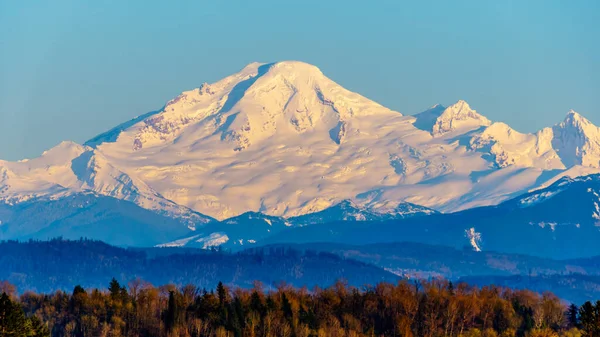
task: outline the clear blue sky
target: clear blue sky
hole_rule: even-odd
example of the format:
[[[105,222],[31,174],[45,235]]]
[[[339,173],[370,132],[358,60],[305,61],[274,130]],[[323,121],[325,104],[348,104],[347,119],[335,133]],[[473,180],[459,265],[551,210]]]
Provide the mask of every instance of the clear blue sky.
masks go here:
[[[0,158],[12,160],[36,156],[64,139],[82,142],[130,118],[158,108],[178,93],[236,72],[248,63],[295,59],[315,64],[328,76],[342,85],[405,114],[416,113],[436,103],[450,104],[461,98],[492,120],[506,122],[520,131],[529,132],[559,122],[571,107],[600,125],[600,1],[508,0],[437,1],[239,0],[152,1],[148,0],[82,1],[18,1],[0,0]]]

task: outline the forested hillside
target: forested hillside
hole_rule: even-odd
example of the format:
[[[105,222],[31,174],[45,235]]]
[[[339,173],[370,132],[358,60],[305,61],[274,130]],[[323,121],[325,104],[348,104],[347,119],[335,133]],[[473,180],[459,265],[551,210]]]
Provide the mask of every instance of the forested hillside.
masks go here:
[[[300,252],[284,247],[276,247],[233,254],[214,250],[167,248],[125,249],[90,240],[70,241],[56,239],[51,241],[7,242],[0,242],[0,280],[7,280],[16,285],[20,292],[30,290],[44,292],[50,292],[58,289],[70,291],[76,285],[102,288],[113,276],[120,282],[126,283],[138,277],[154,284],[171,284],[183,285],[189,283],[202,287],[213,288],[220,280],[226,284],[244,287],[251,287],[254,281],[260,281],[270,288],[283,281],[298,287],[328,286],[343,278],[351,285],[360,286],[384,281],[395,282],[399,277],[387,271],[366,263],[344,258],[327,252],[304,251]]]

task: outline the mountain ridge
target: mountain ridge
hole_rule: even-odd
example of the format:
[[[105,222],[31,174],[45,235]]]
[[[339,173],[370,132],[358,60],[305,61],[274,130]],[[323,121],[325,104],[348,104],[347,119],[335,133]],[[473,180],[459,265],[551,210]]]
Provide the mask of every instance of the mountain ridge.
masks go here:
[[[268,237],[257,244],[261,245],[294,243],[329,242],[348,244],[381,244],[396,241],[416,242],[426,244],[449,246],[459,249],[466,248],[479,252],[496,251],[565,260],[600,255],[600,249],[597,244],[600,234],[600,173],[573,178],[564,176],[548,186],[518,196],[497,205],[477,207],[449,214],[434,214],[422,217],[415,217],[375,222],[357,222],[339,221],[313,226],[291,228]]]

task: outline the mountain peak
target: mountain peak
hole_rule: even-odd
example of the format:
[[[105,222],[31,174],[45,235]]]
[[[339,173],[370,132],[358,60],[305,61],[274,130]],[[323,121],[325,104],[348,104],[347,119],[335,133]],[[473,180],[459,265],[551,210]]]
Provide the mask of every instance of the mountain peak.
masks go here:
[[[288,60],[286,61],[282,61],[272,64],[272,69],[282,71],[289,71],[289,70],[305,72],[322,74],[321,70],[317,66],[307,63],[300,61]]]
[[[567,114],[563,122],[563,123],[567,125],[571,125],[575,126],[592,124],[590,121],[572,109],[567,112]]]
[[[257,62],[259,61],[252,62],[246,65],[243,69],[247,69],[249,70],[258,68],[265,65],[269,66],[278,67],[287,67],[314,68],[318,69],[318,67],[312,64],[303,61],[295,60],[279,60],[281,61],[267,62]]]
[[[280,75],[289,76],[291,75],[297,78],[315,76],[323,76],[321,70],[316,66],[305,62],[292,60],[287,60],[270,63],[265,63],[253,62],[247,65],[238,73],[234,76],[244,77],[248,75],[257,79],[264,76],[269,77],[268,75]]]
[[[470,106],[466,101],[462,100],[459,100],[455,103],[450,105],[444,110],[444,114],[451,114],[457,116],[459,116],[472,117],[470,118],[482,116],[480,115],[473,109]]]
[[[445,109],[436,120],[431,132],[435,136],[439,136],[452,131],[460,129],[466,131],[474,129],[483,126],[488,126],[492,123],[487,118],[481,115],[471,108],[467,102],[463,100],[459,100]]]
[[[338,145],[350,137],[359,133],[358,122],[352,123],[357,117],[377,115],[395,117],[400,115],[352,91],[347,90],[324,75],[316,66],[301,61],[283,61],[274,63],[251,63],[237,73],[211,84],[204,83],[200,88],[184,92],[168,102],[161,111],[117,129],[111,139],[129,143],[128,147],[134,151],[156,146],[171,146],[175,140],[182,143],[196,144],[199,139],[211,139],[227,146],[236,152],[243,151],[265,140],[275,136],[287,137],[291,134],[316,133]]]
[[[448,108],[453,107],[461,109],[465,109],[472,110],[469,104],[465,101],[461,99],[460,98],[457,102],[449,106],[450,107]]]
[[[564,164],[568,167],[575,165],[581,165],[593,167],[600,167],[600,129],[587,119],[575,111],[570,110],[563,121],[552,128],[553,132],[552,146],[560,157]]]
[[[587,136],[591,136],[592,134],[600,132],[600,130],[593,123],[583,116],[575,111],[571,109],[567,113],[563,121],[556,126],[557,127],[563,129],[569,129],[573,128],[577,130],[579,134],[583,134]]]

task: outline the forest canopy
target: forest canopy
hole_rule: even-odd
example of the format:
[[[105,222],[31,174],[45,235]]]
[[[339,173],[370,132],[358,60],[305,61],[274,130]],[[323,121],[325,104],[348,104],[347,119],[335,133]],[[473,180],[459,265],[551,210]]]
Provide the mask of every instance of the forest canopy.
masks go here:
[[[15,287],[6,282],[1,283],[0,331],[18,331],[4,336],[184,336],[188,337],[211,336],[278,336],[284,337],[333,336],[506,336],[600,336],[600,304],[585,303],[579,309],[576,305],[567,306],[551,293],[538,294],[527,290],[514,290],[497,287],[475,287],[462,283],[456,284],[443,280],[421,281],[400,281],[396,283],[380,283],[375,286],[359,288],[339,282],[328,288],[295,288],[282,282],[276,289],[265,291],[258,281],[252,289],[231,288],[219,282],[213,292],[192,285],[178,286],[169,284],[156,287],[140,279],[123,284],[113,278],[106,289],[85,289],[78,285],[70,292],[58,291],[47,294],[27,292],[17,297]]]

